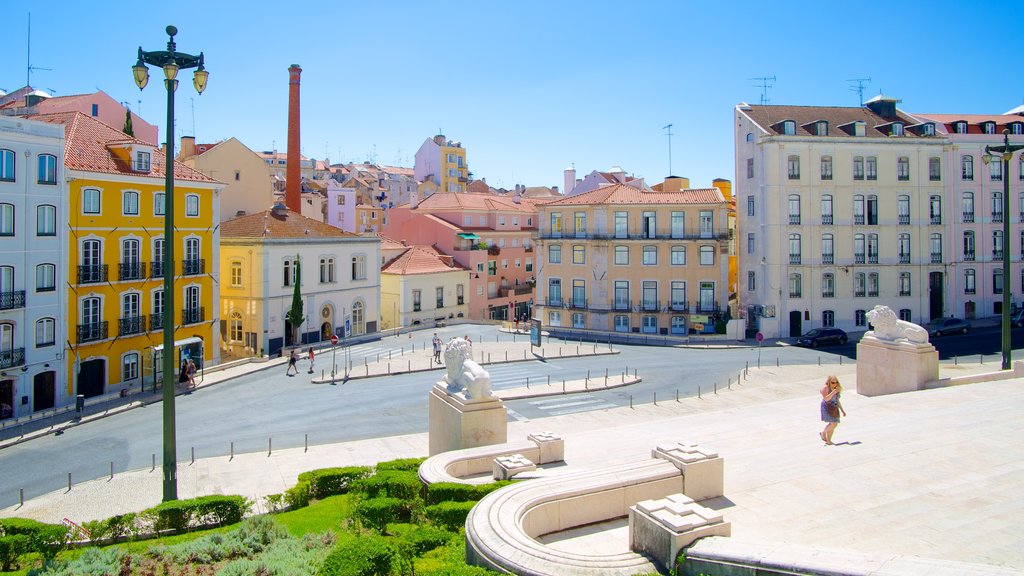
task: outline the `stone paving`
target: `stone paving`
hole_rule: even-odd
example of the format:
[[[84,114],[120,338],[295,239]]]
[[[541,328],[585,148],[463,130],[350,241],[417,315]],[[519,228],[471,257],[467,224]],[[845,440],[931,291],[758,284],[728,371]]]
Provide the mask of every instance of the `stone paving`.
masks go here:
[[[793,543],[874,554],[905,554],[994,565],[1024,571],[1024,500],[1015,489],[1024,486],[1024,421],[1017,416],[1024,399],[1024,378],[869,398],[855,394],[855,365],[752,368],[744,382],[699,399],[692,398],[509,423],[509,438],[520,438],[542,429],[564,437],[567,469],[594,468],[647,459],[658,443],[684,441],[712,448],[725,458],[725,497],[704,502],[725,515],[736,541]],[[242,494],[259,502],[264,495],[280,492],[293,484],[299,472],[319,467],[360,464],[428,454],[426,433],[259,453],[203,459],[179,467],[179,497],[216,493]],[[54,522],[66,517],[79,522],[142,509],[160,502],[160,468],[127,472],[53,492],[0,512]],[[835,432],[836,446],[824,446],[819,438],[819,389],[827,373],[837,373],[846,388],[842,401],[849,415]],[[570,549],[626,547],[623,528],[612,523],[604,529],[557,535],[558,545]],[[942,364],[942,376],[992,371],[996,365]]]

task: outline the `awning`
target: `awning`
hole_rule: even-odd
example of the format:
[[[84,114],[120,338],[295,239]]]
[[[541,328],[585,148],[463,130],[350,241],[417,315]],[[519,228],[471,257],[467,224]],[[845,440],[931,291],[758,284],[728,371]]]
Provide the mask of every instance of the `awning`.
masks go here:
[[[464,239],[473,240],[478,240],[481,238],[477,235],[472,233],[457,233],[458,236]]]

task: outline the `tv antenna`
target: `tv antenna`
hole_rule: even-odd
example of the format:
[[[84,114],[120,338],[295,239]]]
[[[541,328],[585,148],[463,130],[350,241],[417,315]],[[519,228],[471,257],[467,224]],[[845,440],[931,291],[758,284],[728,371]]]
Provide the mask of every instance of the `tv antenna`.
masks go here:
[[[31,86],[30,78],[32,71],[36,70],[51,71],[53,69],[31,66],[31,14],[29,11],[28,16],[28,25],[27,48],[26,84],[26,86]]]
[[[770,103],[770,100],[768,96],[768,90],[773,87],[773,83],[777,80],[774,75],[770,77],[758,77],[748,79],[750,80],[755,80],[760,83],[753,85],[762,89],[762,93],[760,101],[760,105],[766,105]]]
[[[670,123],[662,128],[667,131],[668,145],[669,170],[668,175],[671,176],[673,175],[672,168],[672,156],[671,147],[672,129],[673,125],[674,124]]]
[[[194,99],[190,96],[190,100],[192,119],[192,135],[194,139],[196,134],[195,125],[195,118],[194,103]]]
[[[871,82],[871,77],[863,78],[847,79],[846,81],[851,83],[855,82],[857,86],[849,86],[847,89],[858,94],[858,99],[857,106],[860,107],[864,105],[863,95],[866,85]]]

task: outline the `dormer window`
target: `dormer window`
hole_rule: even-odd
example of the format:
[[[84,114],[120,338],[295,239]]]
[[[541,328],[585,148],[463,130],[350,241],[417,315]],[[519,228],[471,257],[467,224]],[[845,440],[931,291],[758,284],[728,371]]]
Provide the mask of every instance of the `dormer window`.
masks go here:
[[[151,155],[149,152],[141,151],[137,151],[136,154],[134,164],[134,171],[149,173],[151,170]]]
[[[996,134],[996,124],[993,122],[983,122],[982,125],[982,129],[984,134]]]
[[[828,136],[828,121],[817,121],[815,124],[816,130],[816,134],[819,136]]]
[[[842,131],[852,136],[857,136],[861,137],[865,136],[866,124],[864,121],[855,121],[838,126]]]
[[[787,135],[795,135],[795,122],[790,120],[782,122],[782,134]]]
[[[1024,125],[1020,122],[1014,122],[1009,125],[1010,132],[1013,134],[1018,135],[1024,133]]]
[[[893,122],[890,127],[890,136],[899,137],[904,136],[904,128],[903,124],[898,122]]]
[[[959,121],[954,123],[954,129],[957,134],[968,134],[968,127],[966,121]]]
[[[924,136],[935,136],[935,128],[934,123],[926,123],[921,126],[921,134]]]

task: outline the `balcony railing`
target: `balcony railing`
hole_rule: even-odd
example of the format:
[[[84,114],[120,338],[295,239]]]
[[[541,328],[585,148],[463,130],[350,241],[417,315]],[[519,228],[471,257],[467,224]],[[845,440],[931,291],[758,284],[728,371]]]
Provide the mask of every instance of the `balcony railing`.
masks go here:
[[[533,289],[530,285],[522,285],[517,287],[502,287],[498,289],[498,297],[506,297],[512,295],[523,295],[532,293]]]
[[[656,312],[660,309],[659,302],[650,300],[646,300],[640,302],[639,306],[637,307],[637,311],[644,312]]]
[[[182,275],[187,276],[203,274],[205,273],[205,259],[182,260]]]
[[[119,318],[119,336],[127,336],[142,333],[146,331],[146,316],[134,316],[132,317]]]
[[[800,254],[790,254],[789,257],[789,262],[790,264],[797,265],[801,264],[802,259]]]
[[[854,297],[865,297],[866,295],[866,290],[862,289],[856,289],[854,292]]]
[[[934,264],[941,263],[942,263],[942,254],[940,253],[931,253],[930,258],[930,262]]]
[[[789,293],[789,297],[792,298],[801,298],[803,294],[799,291],[790,291]]]
[[[138,280],[146,277],[146,267],[144,262],[129,262],[127,263],[121,262],[118,267],[118,278],[120,281],[133,280]]]
[[[668,310],[672,312],[689,312],[690,308],[689,304],[685,302],[670,302]]]
[[[833,215],[829,214],[827,215],[822,215],[822,225],[833,225]]]
[[[698,302],[696,305],[696,312],[701,313],[714,313],[719,311],[719,303],[702,303]]]
[[[911,291],[907,289],[900,289],[899,292],[899,296],[903,297],[910,296],[911,296]]]
[[[964,261],[974,261],[975,259],[975,252],[973,251],[965,251],[963,257]]]
[[[574,299],[570,299],[565,302],[567,308],[574,309],[587,309],[587,299],[575,298]]]
[[[105,264],[101,265],[78,265],[78,284],[85,284],[107,282],[108,276],[108,266]]]
[[[941,225],[942,223],[942,219],[940,215],[934,215],[930,217],[930,221],[931,225]]]
[[[800,225],[801,221],[801,219],[800,215],[791,215],[793,214],[789,215],[789,224],[792,225]]]
[[[869,290],[868,293],[868,297],[873,297],[877,298],[879,294],[877,289],[873,290]]]
[[[823,298],[834,298],[835,294],[834,290],[823,290],[822,295]]]
[[[976,289],[972,287],[966,287],[964,291],[965,294],[972,295],[976,294]]]
[[[868,263],[871,264],[878,264],[878,258],[877,254],[873,254],[875,255],[869,255],[868,258]]]
[[[583,239],[596,240],[723,240],[729,240],[729,232],[702,231],[704,232],[679,234],[663,233],[618,234],[611,232],[597,233],[593,232],[587,233]],[[573,234],[552,232],[548,230],[539,232],[539,239],[544,240],[553,240],[569,238],[582,238]]]
[[[855,259],[855,264],[863,264],[867,261],[864,254],[855,254],[854,261]]]
[[[830,265],[834,263],[834,254],[823,254],[822,257],[822,263]]]
[[[154,261],[150,263],[150,278],[163,278],[163,261]]]
[[[1003,213],[1001,212],[994,212],[991,216],[991,221],[994,223],[1002,223],[1003,221]]]
[[[163,313],[157,314],[149,314],[149,330],[154,331],[163,330]]]
[[[973,211],[971,212],[964,212],[963,215],[963,223],[974,223],[975,219],[975,216]]]
[[[1003,257],[1003,250],[999,249],[993,249],[992,255],[993,259],[997,260],[1001,260]]]
[[[77,325],[77,342],[80,343],[106,339],[108,331],[108,321],[101,321],[84,324]]]
[[[18,291],[0,292],[0,310],[7,310],[21,308],[25,307],[25,290]]]
[[[20,366],[25,363],[25,359],[24,348],[13,348],[15,349],[4,350],[0,351],[0,369],[10,368]]]
[[[908,215],[899,215],[898,220],[898,224],[901,225],[909,225],[910,223],[910,216]]]
[[[194,308],[186,308],[182,310],[182,324],[184,325],[200,323],[205,321],[205,307],[198,307]]]
[[[902,264],[909,264],[911,259],[911,258],[910,254],[899,254],[899,263]]]
[[[854,224],[857,225],[864,225],[865,221],[865,216],[863,215],[855,215],[854,218]]]

